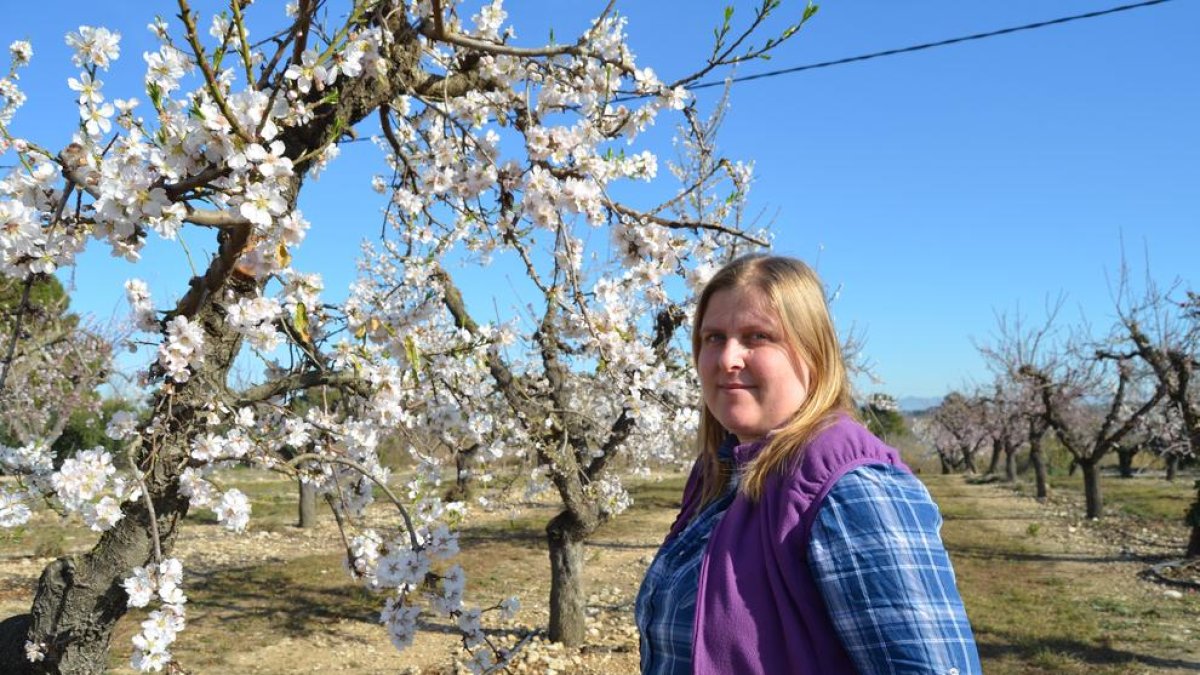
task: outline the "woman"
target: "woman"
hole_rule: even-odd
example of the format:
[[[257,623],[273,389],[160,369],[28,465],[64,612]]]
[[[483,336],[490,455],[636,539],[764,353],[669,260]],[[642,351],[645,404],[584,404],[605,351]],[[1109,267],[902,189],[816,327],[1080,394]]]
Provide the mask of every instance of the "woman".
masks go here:
[[[681,512],[646,575],[636,603],[643,673],[749,674],[756,673],[977,673],[981,670],[974,640],[939,533],[941,518],[927,491],[902,463],[899,454],[854,421],[846,369],[819,279],[802,261],[781,257],[750,256],[735,260],[716,274],[699,297],[693,329],[693,356],[701,381],[704,406],[699,433],[699,455],[685,488]]]

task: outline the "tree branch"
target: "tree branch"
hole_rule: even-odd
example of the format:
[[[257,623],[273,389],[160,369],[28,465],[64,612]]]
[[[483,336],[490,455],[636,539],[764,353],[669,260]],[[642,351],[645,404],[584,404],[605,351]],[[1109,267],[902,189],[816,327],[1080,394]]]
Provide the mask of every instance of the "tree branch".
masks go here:
[[[361,395],[369,394],[366,381],[351,372],[330,372],[309,371],[289,374],[239,392],[233,405],[241,406],[264,402],[286,393],[321,386],[348,386]]]
[[[733,236],[758,246],[764,247],[768,246],[768,242],[753,237],[738,229],[715,223],[708,223],[700,221],[681,221],[669,219],[636,210],[611,200],[605,200],[606,206],[614,212],[671,229],[686,229],[694,232],[702,230],[712,231]]]

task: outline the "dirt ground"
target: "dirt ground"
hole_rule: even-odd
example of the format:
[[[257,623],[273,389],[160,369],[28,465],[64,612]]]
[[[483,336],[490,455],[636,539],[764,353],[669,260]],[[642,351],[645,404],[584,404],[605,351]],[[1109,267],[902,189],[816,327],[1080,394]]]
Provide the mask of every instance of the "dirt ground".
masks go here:
[[[1200,593],[1151,581],[1140,576],[1151,561],[1162,559],[1178,532],[1131,526],[1117,518],[1104,525],[1080,522],[1071,504],[1038,504],[999,485],[971,485],[956,476],[927,479],[946,517],[944,535],[952,553],[988,672],[1019,673],[1088,672],[1121,673],[1195,673],[1199,671]],[[332,519],[325,517],[316,529],[281,528],[235,537],[214,526],[190,525],[176,548],[191,581],[187,629],[174,649],[182,666],[190,673],[386,673],[435,674],[460,672],[451,658],[457,641],[444,623],[430,619],[412,647],[398,654],[377,622],[379,600],[356,591],[338,562],[339,539]],[[520,513],[476,511],[464,530],[461,562],[469,574],[468,596],[480,603],[496,602],[509,594],[519,594],[523,606],[514,620],[492,628],[492,641],[523,646],[506,673],[637,673],[639,647],[631,609],[641,576],[674,516],[669,489],[645,494],[637,506],[593,537],[587,556],[589,598],[588,643],[582,650],[568,650],[529,635],[547,623],[548,566],[540,526],[554,513],[551,505],[527,506]],[[1096,612],[1177,603],[1149,618],[1154,638],[1131,629],[1107,627],[1098,644],[1031,646],[1019,643],[989,603],[1003,574],[1031,575],[1054,592],[1087,598]],[[28,610],[36,577],[50,559],[15,551],[0,557],[0,617]],[[140,617],[124,619],[114,638],[113,672],[128,672],[129,639]],[[1144,622],[1144,610],[1117,612],[1114,622],[1130,616]],[[1019,556],[999,544],[1019,541]],[[1087,664],[1092,657],[1104,666],[1093,672]],[[1083,657],[1057,657],[1089,649]],[[1002,582],[1020,587],[1021,578]]]

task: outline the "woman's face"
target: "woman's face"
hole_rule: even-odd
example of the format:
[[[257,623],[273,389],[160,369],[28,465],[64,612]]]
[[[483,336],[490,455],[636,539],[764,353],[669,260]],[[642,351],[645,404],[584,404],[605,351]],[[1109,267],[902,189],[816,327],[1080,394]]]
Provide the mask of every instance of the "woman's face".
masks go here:
[[[710,298],[700,325],[701,346],[698,358],[698,367],[705,404],[717,420],[743,443],[761,439],[771,430],[781,427],[800,407],[806,399],[810,382],[809,369],[800,358],[793,359],[784,338],[778,315],[762,292],[752,287],[738,287],[716,291]]]

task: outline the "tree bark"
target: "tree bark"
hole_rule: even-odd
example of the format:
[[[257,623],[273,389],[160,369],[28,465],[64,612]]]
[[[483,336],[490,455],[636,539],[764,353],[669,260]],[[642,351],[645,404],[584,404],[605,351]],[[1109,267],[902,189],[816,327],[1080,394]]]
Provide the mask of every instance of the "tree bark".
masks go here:
[[[456,469],[455,482],[446,493],[446,501],[468,501],[472,497],[474,482],[472,478],[473,466],[480,447],[478,443],[467,448],[459,450],[455,453],[455,463]]]
[[[1133,458],[1137,451],[1136,449],[1119,446],[1116,451],[1118,456],[1119,474],[1121,478],[1126,479],[1132,478],[1134,474],[1133,467]]]
[[[1103,509],[1102,496],[1098,463],[1094,461],[1079,461],[1078,464],[1083,474],[1086,508],[1086,517],[1090,519],[1101,517]]]
[[[941,475],[948,475],[952,473],[951,467],[949,463],[946,458],[945,454],[939,452],[939,458],[941,470]]]
[[[1185,522],[1192,527],[1185,557],[1192,558],[1200,557],[1200,480],[1195,481],[1196,496],[1192,504],[1189,509]]]
[[[1171,453],[1166,458],[1165,481],[1174,481],[1177,473],[1179,458],[1178,454]]]
[[[1039,441],[1030,445],[1030,459],[1034,469],[1036,488],[1036,499],[1039,501],[1045,501],[1048,497],[1047,467],[1043,450]]]
[[[1010,444],[1006,444],[1004,449],[1005,469],[1005,482],[1015,482],[1016,478],[1016,457],[1018,446]]]
[[[313,482],[309,481],[298,480],[299,486],[298,527],[306,529],[316,527],[316,486]]]
[[[584,542],[588,533],[584,523],[570,511],[564,510],[547,525],[547,530],[551,571],[549,639],[569,647],[577,647],[583,644],[586,632],[586,597],[584,589]]]
[[[43,570],[32,606],[27,640],[45,645],[45,659],[31,666],[32,673],[66,673],[85,675],[104,673],[113,626],[127,612],[127,596],[121,582],[135,568],[152,562],[155,553],[151,513],[143,499],[122,505],[124,517],[111,529],[102,534],[94,548],[85,554],[60,558]],[[153,504],[153,514],[163,557],[170,556],[178,525],[187,513],[189,501],[178,493],[178,475],[192,435],[198,427],[196,416],[225,390],[225,383],[242,338],[226,324],[222,313],[210,300],[199,307],[192,319],[204,328],[206,359],[186,384],[162,388],[150,406],[154,409],[171,409],[156,436],[144,438],[137,466],[145,471],[145,489]],[[233,297],[249,295],[256,291],[252,281],[234,274],[220,286]],[[0,655],[0,664],[24,660],[23,640],[16,640],[0,635],[0,646],[20,642],[20,653]],[[245,241],[227,237],[221,240],[222,255],[243,248]]]
[[[1003,446],[1000,440],[993,440],[992,453],[988,468],[984,475],[995,475],[999,466],[1000,458],[1003,452]]]

